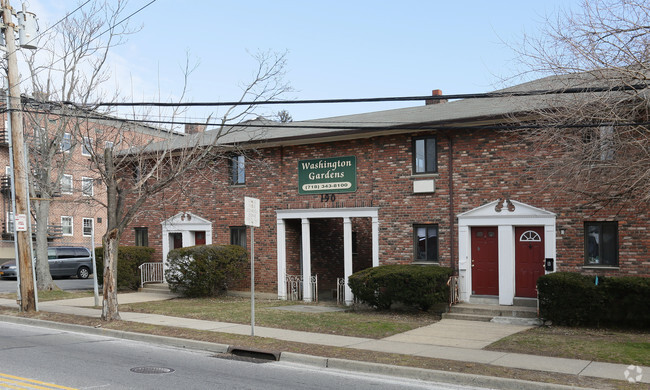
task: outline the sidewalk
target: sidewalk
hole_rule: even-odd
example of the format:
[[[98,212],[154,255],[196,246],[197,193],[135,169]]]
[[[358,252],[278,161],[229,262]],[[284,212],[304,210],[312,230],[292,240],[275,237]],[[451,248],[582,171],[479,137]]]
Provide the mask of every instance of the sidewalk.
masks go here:
[[[580,360],[482,350],[482,348],[504,337],[531,328],[526,326],[484,322],[444,319],[436,323],[379,340],[373,339],[306,332],[255,326],[255,336],[296,342],[400,354],[484,364],[506,367],[619,380],[626,380],[625,371],[629,369],[627,365]],[[120,312],[121,318],[126,321],[244,335],[251,335],[250,325],[246,325],[173,317],[153,314]],[[90,308],[94,305],[94,299],[89,297],[66,300],[39,303],[39,309],[43,311],[79,315],[99,318],[102,310]],[[121,304],[169,299],[169,296],[152,293],[140,293],[118,294],[118,300]],[[643,375],[640,383],[650,383],[650,367],[641,367]],[[9,299],[0,299],[0,305],[17,307],[16,302]]]

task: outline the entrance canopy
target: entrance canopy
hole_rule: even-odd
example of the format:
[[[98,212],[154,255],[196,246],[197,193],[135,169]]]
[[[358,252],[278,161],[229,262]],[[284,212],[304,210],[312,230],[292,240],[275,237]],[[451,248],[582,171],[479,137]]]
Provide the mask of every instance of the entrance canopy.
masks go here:
[[[302,272],[303,280],[309,280],[311,276],[311,245],[309,220],[319,218],[343,218],[344,253],[345,301],[350,305],[353,301],[353,297],[347,282],[348,277],[352,274],[353,267],[352,244],[352,227],[351,218],[372,218],[372,263],[373,267],[379,266],[379,233],[378,208],[341,208],[305,209],[277,210],[277,261],[278,299],[287,299],[286,285],[285,281],[287,265],[285,219],[298,219],[302,221],[301,227],[302,237]],[[311,301],[310,293],[306,288],[302,297],[306,301]]]
[[[495,227],[497,240],[498,272],[498,289],[499,305],[513,305],[515,294],[515,227],[519,226],[542,227],[544,235],[544,258],[556,258],[556,215],[551,212],[509,199],[499,199],[458,215],[459,237],[459,276],[460,300],[469,302],[472,291],[472,271],[473,267],[471,227]]]

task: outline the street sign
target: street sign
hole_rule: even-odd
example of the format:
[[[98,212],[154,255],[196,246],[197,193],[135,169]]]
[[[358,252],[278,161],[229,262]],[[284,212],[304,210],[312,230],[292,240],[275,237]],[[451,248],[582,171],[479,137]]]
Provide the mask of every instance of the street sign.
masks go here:
[[[27,231],[27,219],[25,214],[17,214],[15,220],[16,231]]]
[[[245,225],[250,226],[256,227],[260,227],[260,200],[256,198],[245,197]]]

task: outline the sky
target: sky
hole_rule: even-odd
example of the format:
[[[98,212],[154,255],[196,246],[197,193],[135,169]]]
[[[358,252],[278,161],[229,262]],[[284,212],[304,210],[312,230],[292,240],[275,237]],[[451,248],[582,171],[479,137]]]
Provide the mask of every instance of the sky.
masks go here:
[[[513,46],[519,45],[525,35],[536,35],[547,16],[567,7],[577,8],[578,0],[525,1],[521,0],[469,1],[406,0],[394,1],[305,1],[291,0],[185,1],[157,0],[127,20],[132,27],[141,27],[140,31],[130,36],[127,43],[115,49],[109,61],[114,77],[109,88],[118,88],[125,99],[132,101],[178,101],[182,91],[184,75],[182,70],[187,58],[196,66],[188,81],[184,102],[234,101],[239,99],[243,87],[251,80],[256,64],[251,55],[260,51],[286,52],[286,80],[295,91],[284,96],[286,100],[354,98],[427,95],[437,88],[448,94],[485,92],[517,83],[513,78],[521,71]],[[419,102],[402,103],[319,104],[260,107],[259,114],[270,115],[285,108],[296,121],[367,112],[423,104]],[[52,24],[77,7],[78,1],[58,0],[29,0],[27,10],[37,14],[41,28]],[[188,121],[202,121],[210,114],[223,115],[223,109],[193,109],[185,115]],[[128,15],[152,0],[129,0]]]

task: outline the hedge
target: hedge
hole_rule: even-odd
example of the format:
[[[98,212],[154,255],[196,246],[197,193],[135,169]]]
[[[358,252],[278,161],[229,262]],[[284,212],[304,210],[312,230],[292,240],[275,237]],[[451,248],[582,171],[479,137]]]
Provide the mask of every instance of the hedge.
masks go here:
[[[447,303],[449,299],[449,289],[447,282],[452,272],[450,268],[434,266],[408,265],[384,265],[363,270],[353,274],[349,277],[348,282],[354,296],[362,302],[378,309],[389,309],[393,303],[400,302],[405,305],[418,308],[425,311],[439,303]]]
[[[187,297],[200,297],[220,295],[227,291],[229,284],[243,277],[248,264],[248,254],[243,247],[236,245],[202,245],[190,247],[181,248],[170,251],[167,257],[168,267],[164,274],[171,291],[179,293]]]
[[[560,325],[579,326],[607,326],[645,328],[650,327],[650,278],[628,276],[616,277],[607,277],[599,276],[597,285],[595,276],[589,276],[576,273],[559,272],[541,276],[537,282],[539,297],[540,317]]]
[[[155,250],[154,248],[139,246],[118,246],[117,277],[117,286],[118,290],[137,290],[140,283],[140,279],[138,267],[144,263],[152,261],[153,254]],[[98,282],[102,284],[103,278],[103,247],[95,248],[96,265]]]

